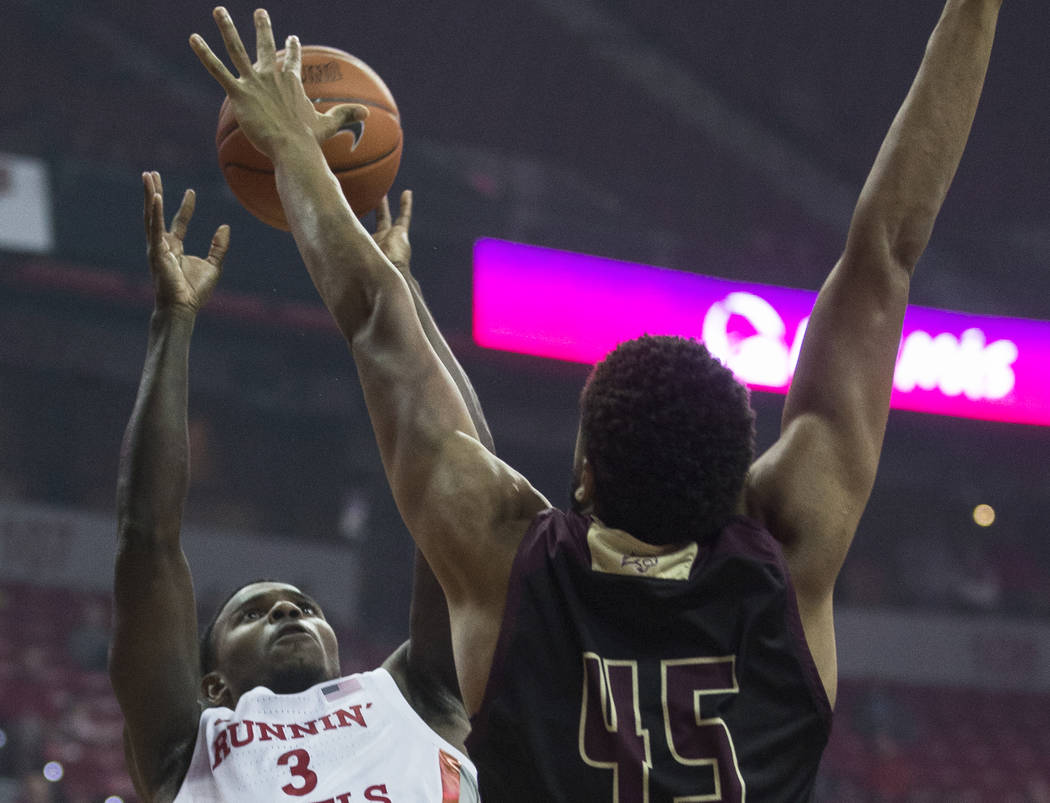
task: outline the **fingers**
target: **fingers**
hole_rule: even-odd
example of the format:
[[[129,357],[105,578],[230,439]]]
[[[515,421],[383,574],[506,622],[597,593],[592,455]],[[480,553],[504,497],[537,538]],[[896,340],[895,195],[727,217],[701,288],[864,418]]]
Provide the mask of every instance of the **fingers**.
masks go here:
[[[222,37],[231,61],[238,74],[242,78],[252,73],[255,69],[227,9],[219,5],[213,11],[213,16]],[[259,72],[271,72],[276,69],[277,57],[272,25],[268,12],[264,9],[257,9],[253,17],[256,30],[256,51]],[[229,95],[237,88],[237,79],[199,34],[193,34],[188,42],[203,65]],[[286,41],[286,51],[283,70],[301,75],[301,45],[296,37]]]
[[[363,124],[369,114],[369,108],[361,104],[351,103],[347,103],[329,109],[326,114],[338,119],[342,125],[348,127],[358,123]]]
[[[224,223],[217,230],[213,236],[207,258],[208,262],[221,269],[223,261],[229,246],[230,238],[230,227]]]
[[[160,174],[155,171],[142,173],[144,192],[144,223],[148,242],[151,248],[156,246],[162,242],[164,235],[168,233],[164,223],[163,190]],[[186,189],[181,204],[172,222],[170,234],[182,242],[186,235],[189,223],[194,213],[196,200],[195,191],[191,189]]]
[[[376,229],[375,234],[377,236],[383,233],[391,227],[391,214],[387,197],[384,195],[379,205],[376,210]]]
[[[154,194],[152,174],[149,172],[142,172],[142,178],[144,194],[143,203],[143,214],[145,233],[148,241],[150,236],[152,215],[153,199]]]
[[[146,205],[148,210],[146,218],[147,240],[149,253],[156,253],[163,243],[165,234],[163,201],[162,194],[154,192],[148,200]]]
[[[144,200],[143,207],[145,232],[148,244],[152,247],[157,241],[156,224],[159,220],[161,236],[164,232],[163,221],[163,192],[160,175],[157,171],[147,171],[142,174],[144,191]]]
[[[191,219],[195,209],[195,192],[191,189],[187,189],[184,194],[181,204],[172,222],[171,231],[172,235],[180,241],[184,240],[190,219]]]
[[[356,148],[364,135],[365,121],[369,112],[368,108],[360,104],[342,104],[326,111],[322,116],[324,120],[324,125],[322,129],[322,136],[326,139],[343,130],[351,131],[355,136],[355,141],[352,150]]]
[[[213,52],[201,36],[197,34],[193,34],[188,42],[205,68],[228,94],[236,85],[236,79],[217,56]]]
[[[400,200],[399,216],[394,223],[395,227],[400,227],[404,228],[407,235],[410,224],[412,209],[413,195],[411,190],[406,189],[401,193]]]
[[[301,78],[302,51],[300,41],[297,36],[292,35],[286,39],[285,50],[285,55],[283,65],[283,71],[291,73]]]
[[[260,71],[267,72],[273,71],[276,63],[276,50],[270,17],[265,9],[257,9],[254,14],[254,19],[256,31],[256,55]]]
[[[214,8],[213,17],[218,27],[230,58],[231,62],[241,76],[249,74],[252,69],[252,63],[229,13],[223,6]]]

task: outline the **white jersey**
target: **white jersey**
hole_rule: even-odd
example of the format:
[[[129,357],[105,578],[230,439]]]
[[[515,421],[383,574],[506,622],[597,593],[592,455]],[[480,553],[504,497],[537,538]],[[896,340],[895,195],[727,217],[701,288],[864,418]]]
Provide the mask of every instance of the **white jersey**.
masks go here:
[[[276,694],[261,686],[241,696],[235,711],[224,707],[207,709],[202,714],[191,764],[174,803],[297,801],[304,803],[477,803],[476,769],[465,755],[429,728],[404,698],[392,677],[383,668],[321,683],[299,694]]]

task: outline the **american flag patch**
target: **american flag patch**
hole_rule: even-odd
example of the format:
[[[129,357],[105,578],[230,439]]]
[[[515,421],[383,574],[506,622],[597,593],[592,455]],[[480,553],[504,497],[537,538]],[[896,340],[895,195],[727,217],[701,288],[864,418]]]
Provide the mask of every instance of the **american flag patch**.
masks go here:
[[[331,701],[343,698],[361,689],[362,685],[359,679],[351,677],[322,687],[321,690],[326,700]]]

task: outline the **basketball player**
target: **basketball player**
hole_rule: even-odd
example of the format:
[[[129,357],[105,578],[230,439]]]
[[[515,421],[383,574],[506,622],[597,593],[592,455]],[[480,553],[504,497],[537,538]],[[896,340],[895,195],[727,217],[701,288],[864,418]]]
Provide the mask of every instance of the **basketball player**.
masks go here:
[[[873,485],[887,418],[892,379],[911,278],[962,155],[983,86],[1001,0],[947,0],[916,76],[860,194],[842,254],[816,299],[776,443],[752,463],[752,415],[744,389],[695,341],[646,337],[621,345],[595,368],[582,392],[572,512],[556,511],[523,477],[481,445],[455,386],[416,322],[409,289],[349,210],[317,143],[364,111],[351,105],[318,115],[299,86],[299,40],[289,36],[284,68],[276,69],[270,20],[256,11],[257,64],[253,65],[226,10],[214,11],[236,77],[196,34],[190,44],[232,102],[242,130],[275,163],[278,188],[306,267],[352,349],[390,483],[405,521],[447,593],[459,683],[474,727],[467,744],[481,774],[482,795],[491,801],[797,801],[810,798],[835,699],[837,671],[832,609],[833,587]]]
[[[196,316],[217,282],[229,241],[228,226],[217,230],[206,259],[184,254],[182,242],[196,202],[192,191],[187,192],[169,230],[164,229],[161,176],[151,172],[143,175],[148,252],[156,293],[146,364],[122,449],[118,493],[119,538],[115,576],[115,622],[110,665],[113,686],[126,720],[125,743],[129,771],[142,798],[153,801],[447,801],[477,801],[476,778],[461,746],[468,727],[452,663],[447,611],[438,584],[423,561],[416,564],[410,637],[379,669],[342,678],[336,637],[318,604],[295,586],[273,581],[254,582],[238,589],[218,610],[198,649],[196,607],[189,568],[180,546],[180,523],[188,482],[187,404],[189,344]],[[392,224],[385,200],[379,210],[376,239],[383,251],[408,274],[411,195],[405,193],[398,220]],[[462,376],[468,406],[477,404],[471,390],[419,297],[418,305],[437,348],[450,359],[449,369]]]

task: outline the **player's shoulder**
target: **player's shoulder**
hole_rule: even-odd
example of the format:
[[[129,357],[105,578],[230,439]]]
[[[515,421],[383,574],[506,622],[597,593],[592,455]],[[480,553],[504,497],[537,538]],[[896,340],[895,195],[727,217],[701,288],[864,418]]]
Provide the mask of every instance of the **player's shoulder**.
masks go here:
[[[475,437],[459,432],[446,439],[434,473],[418,501],[419,510],[426,512],[424,526],[449,529],[454,538],[461,534],[483,531],[491,532],[505,522],[527,519],[551,505],[524,475],[483,446]],[[472,544],[478,540],[472,535],[466,538]]]
[[[748,515],[739,513],[731,516],[711,541],[714,548],[724,551],[737,551],[749,553],[762,558],[781,560],[783,555],[781,544],[774,536],[766,524]]]
[[[591,516],[571,510],[564,510],[547,505],[528,512],[529,520],[529,532],[538,534],[545,533],[553,537],[576,537],[587,532],[595,520]]]
[[[562,510],[548,505],[528,512],[520,519],[518,527],[523,531],[518,551],[518,561],[523,560],[529,553],[536,553],[536,557],[557,555],[564,552],[577,552],[585,547],[587,533],[591,523],[590,517],[571,511]]]

